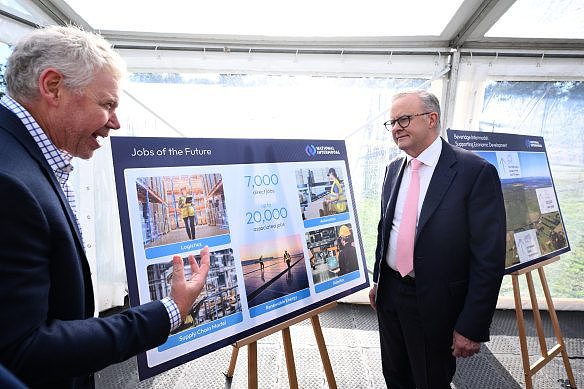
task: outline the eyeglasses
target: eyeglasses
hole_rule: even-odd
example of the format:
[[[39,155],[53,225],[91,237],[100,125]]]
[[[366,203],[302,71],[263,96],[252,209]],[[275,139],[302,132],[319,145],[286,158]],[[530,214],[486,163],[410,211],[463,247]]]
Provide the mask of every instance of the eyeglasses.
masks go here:
[[[391,132],[396,122],[397,122],[399,126],[403,129],[407,128],[410,124],[412,118],[415,117],[425,115],[432,113],[433,112],[426,112],[424,113],[415,114],[409,115],[403,115],[396,119],[392,119],[385,122],[384,125],[387,130]]]

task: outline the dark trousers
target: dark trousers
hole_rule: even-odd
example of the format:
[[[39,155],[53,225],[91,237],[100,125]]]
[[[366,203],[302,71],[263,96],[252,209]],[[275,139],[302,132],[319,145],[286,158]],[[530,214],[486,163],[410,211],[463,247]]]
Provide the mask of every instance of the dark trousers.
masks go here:
[[[184,218],[183,219],[185,226],[186,231],[189,238],[190,239],[195,239],[195,217],[193,216],[189,216]]]
[[[402,279],[400,275],[383,262],[377,293],[377,311],[379,326],[382,363],[384,378],[389,389],[440,389],[449,388],[456,369],[456,362],[451,353],[450,346],[453,339],[429,339],[424,330],[423,324],[430,325],[433,323],[422,323],[417,301],[415,280],[409,277]]]

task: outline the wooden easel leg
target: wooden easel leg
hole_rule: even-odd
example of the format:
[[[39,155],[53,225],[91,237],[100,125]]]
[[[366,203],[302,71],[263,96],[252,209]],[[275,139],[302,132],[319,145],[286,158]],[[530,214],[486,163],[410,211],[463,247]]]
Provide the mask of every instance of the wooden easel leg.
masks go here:
[[[263,331],[257,333],[234,343],[229,367],[226,375],[228,379],[232,378],[234,373],[239,347],[248,346],[248,389],[258,389],[258,380],[257,341],[278,331],[282,331],[283,340],[289,380],[291,389],[298,389],[298,384],[293,354],[289,327],[306,319],[311,318],[312,323],[320,353],[322,359],[329,388],[336,389],[336,382],[332,370],[318,318],[318,314],[336,306],[337,302],[331,302],[327,304]]]
[[[257,342],[253,342],[248,345],[248,389],[258,389],[257,360]]]
[[[226,377],[230,379],[233,377],[236,365],[239,349],[239,347],[233,346],[233,348],[228,369],[226,373]]]
[[[533,389],[531,376],[531,372],[526,338],[524,317],[523,314],[521,296],[519,286],[518,275],[511,274],[514,295],[516,316],[520,344],[526,389]]]
[[[563,359],[564,365],[571,387],[575,388],[576,384],[559,325],[558,320],[543,269],[544,264],[555,262],[558,258],[557,256],[546,261],[521,270],[519,272],[511,273],[515,302],[515,306],[525,379],[526,389],[533,389],[532,378],[534,374],[552,360],[557,354],[561,353]],[[541,351],[541,357],[532,365],[530,365],[525,330],[525,324],[523,314],[518,278],[519,274],[525,274],[527,280],[533,313]],[[541,283],[546,300],[548,310],[553,327],[554,332],[558,343],[548,351],[536,294],[531,273],[536,268],[539,274]]]
[[[284,348],[285,357],[290,389],[298,389],[298,384],[293,353],[292,345],[291,343],[290,328],[289,327],[282,329],[283,344]]]
[[[537,297],[534,286],[533,279],[531,272],[525,274],[528,286],[528,289],[531,302],[532,310],[534,317],[534,321],[538,337],[542,357],[547,358],[548,356],[548,352],[540,311],[538,305]]]
[[[576,383],[575,378],[572,371],[569,359],[565,345],[563,339],[556,312],[553,303],[545,275],[542,267],[538,268],[538,272],[548,307],[548,311],[551,319],[555,335],[557,340],[560,347],[562,357],[564,365],[570,384],[571,388],[576,388]]]
[[[311,316],[311,321],[316,340],[321,358],[323,365],[328,385],[330,389],[337,389],[336,381],[334,375],[330,361],[328,353],[324,339],[318,315]]]

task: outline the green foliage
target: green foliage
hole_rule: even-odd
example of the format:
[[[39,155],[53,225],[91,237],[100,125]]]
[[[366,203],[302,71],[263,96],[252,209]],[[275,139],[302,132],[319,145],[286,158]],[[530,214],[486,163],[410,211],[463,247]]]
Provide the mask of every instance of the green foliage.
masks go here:
[[[380,215],[380,199],[364,198],[357,205],[358,217],[360,229],[367,265],[369,270],[373,271],[375,259],[375,253],[377,234],[377,228]]]
[[[563,97],[569,95],[571,99],[584,99],[584,82],[578,81],[563,81],[551,82],[529,81],[497,81],[489,84],[485,89],[485,100],[494,95],[506,96],[509,100],[520,96],[534,96],[557,97]]]

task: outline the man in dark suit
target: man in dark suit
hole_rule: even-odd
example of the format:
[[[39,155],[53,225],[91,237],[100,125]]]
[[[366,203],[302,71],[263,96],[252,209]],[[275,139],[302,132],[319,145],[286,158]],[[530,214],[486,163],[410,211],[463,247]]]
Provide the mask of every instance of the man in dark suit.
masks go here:
[[[189,256],[192,273],[190,280],[185,279],[182,259],[178,256],[173,257],[174,269],[170,298],[151,302],[105,318],[94,318],[94,301],[90,271],[74,209],[74,198],[67,184],[72,156],[88,159],[99,146],[98,138],[107,137],[110,130],[120,128],[116,114],[120,90],[120,82],[126,68],[122,60],[101,37],[72,27],[50,27],[33,31],[17,44],[8,60],[5,76],[8,94],[0,100],[0,323],[0,362],[26,384],[32,387],[52,388],[93,387],[92,373],[163,343],[173,329],[179,326],[204,286],[209,267],[208,247],[202,251],[200,268],[193,256]]]
[[[440,138],[440,109],[438,100],[433,94],[423,91],[411,91],[394,95],[389,120],[385,124],[397,145],[406,154],[391,161],[386,169],[382,191],[381,212],[378,230],[373,286],[369,293],[370,303],[377,312],[379,325],[383,372],[388,388],[416,388],[420,389],[449,388],[456,369],[456,357],[467,357],[479,352],[481,342],[488,341],[490,325],[504,271],[506,218],[500,181],[496,169],[477,155],[450,145]]]

